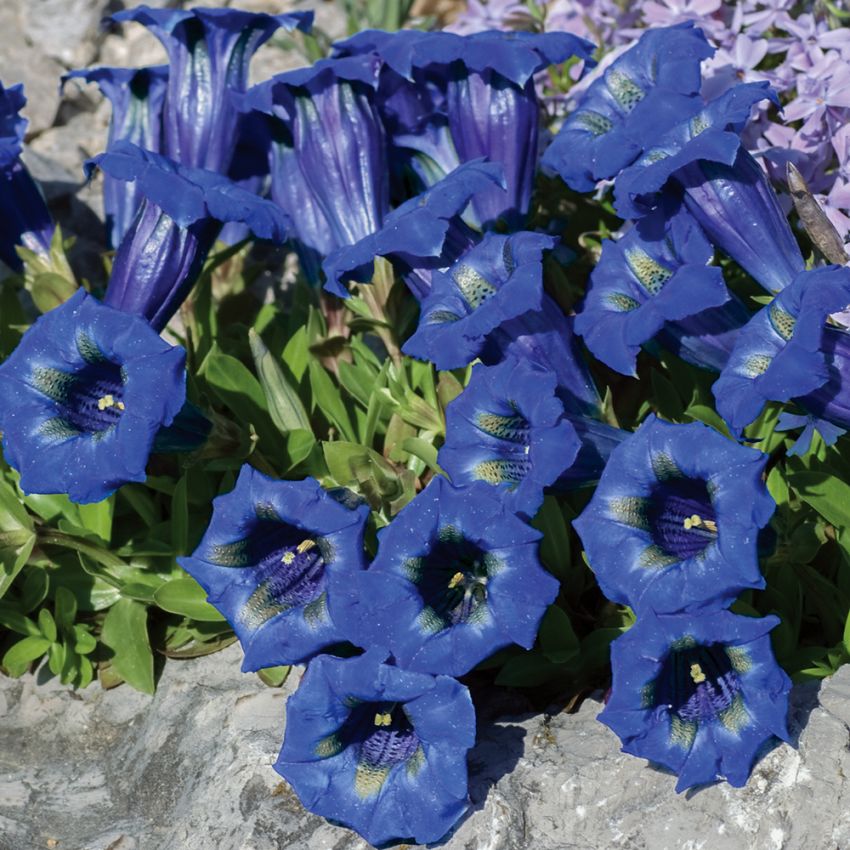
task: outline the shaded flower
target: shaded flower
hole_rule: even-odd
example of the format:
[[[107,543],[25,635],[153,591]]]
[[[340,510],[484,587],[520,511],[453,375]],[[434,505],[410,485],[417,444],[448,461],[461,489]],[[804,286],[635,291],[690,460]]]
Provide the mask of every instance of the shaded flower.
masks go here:
[[[805,267],[799,248],[773,190],[760,166],[741,145],[740,134],[748,119],[753,105],[766,97],[775,100],[775,95],[766,83],[739,84],[703,107],[696,108],[679,124],[657,139],[636,162],[618,176],[615,188],[617,212],[623,217],[638,218],[658,206],[670,178],[684,190],[684,203],[711,241],[746,270],[768,291],[775,292],[787,285]]]
[[[208,598],[230,622],[242,644],[245,655],[242,669],[248,671],[276,665],[301,663],[329,645],[345,641],[347,636],[335,621],[336,597],[356,572],[364,569],[363,536],[369,509],[364,504],[352,509],[339,502],[313,478],[297,481],[276,481],[245,465],[232,492],[214,499],[212,521],[192,556],[179,559],[181,565],[208,591]]]
[[[104,67],[72,71],[62,77],[62,86],[70,79],[79,79],[97,84],[101,92],[110,102],[112,110],[108,131],[107,150],[120,140],[128,141],[143,149],[156,153],[160,151],[162,132],[162,115],[168,76],[168,66],[157,66],[144,68],[114,68]],[[130,227],[144,197],[136,184],[129,184],[106,173],[104,177],[104,203],[109,247],[116,248]]]
[[[274,15],[232,9],[198,8],[189,10],[152,8],[143,5],[115,13],[110,20],[118,22],[134,21],[143,24],[161,41],[169,57],[169,69],[163,128],[163,153],[183,165],[226,173],[234,153],[240,129],[239,113],[231,95],[247,90],[250,59],[256,50],[273,35],[277,28],[309,30],[313,16],[311,11]]]
[[[21,488],[28,493],[66,493],[73,501],[86,503],[102,500],[127,481],[145,481],[145,467],[158,430],[175,419],[185,400],[185,352],[164,342],[144,320],[103,305],[80,289],[68,301],[37,319],[7,360],[0,364],[0,394],[4,400],[0,415],[6,461],[21,474]]]
[[[418,300],[422,300],[430,293],[432,272],[436,269],[444,270],[475,244],[481,236],[465,223],[461,216],[472,198],[482,189],[502,184],[501,170],[497,164],[477,160],[461,165],[431,187],[390,212],[379,229],[352,245],[341,247],[332,252],[323,265],[327,290],[344,297],[349,293],[343,284],[347,281],[368,282],[373,277],[375,257],[387,257],[402,275],[406,283]]]
[[[423,844],[440,840],[465,812],[468,804],[466,754],[475,742],[475,713],[467,688],[451,678],[411,672],[384,663],[385,653],[369,652],[357,658],[340,659],[322,655],[311,662],[298,689],[288,700],[285,738],[275,769],[288,781],[306,809],[346,825],[377,847],[401,839]]]
[[[842,400],[846,394],[843,374],[850,376],[850,369],[844,363],[850,353],[849,336],[844,329],[826,327],[827,317],[850,306],[850,270],[836,266],[827,266],[801,273],[741,330],[729,361],[713,388],[718,411],[732,428],[739,431],[756,418],[768,400],[783,402],[798,398],[813,413],[832,420],[834,412],[839,424],[850,423],[850,404]]]
[[[672,198],[668,198],[655,212],[638,221],[635,226],[617,241],[604,240],[600,259],[590,276],[590,286],[581,310],[575,321],[575,329],[596,357],[623,374],[635,375],[636,357],[641,345],[650,340],[665,327],[675,336],[678,321],[726,303],[730,297],[719,267],[708,265],[713,256],[713,248],[694,219]],[[719,371],[728,359],[729,351],[720,346],[708,364]],[[681,347],[682,356],[694,362],[686,347]]]
[[[117,250],[104,302],[119,309],[145,317],[157,331],[162,329],[191,290],[224,221],[244,222],[257,237],[283,242],[291,222],[277,205],[238,187],[225,177],[206,170],[181,166],[163,156],[141,149],[129,142],[118,141],[110,150],[85,163],[88,175],[96,166],[117,180],[133,182],[143,201],[139,212]]]
[[[483,481],[502,490],[505,503],[517,513],[533,517],[542,502],[544,488],[553,484],[575,459],[580,445],[575,429],[565,417],[563,404],[556,396],[557,377],[529,363],[510,358],[493,367],[475,366],[468,387],[446,408],[446,439],[437,459],[457,487]]]
[[[0,82],[0,223],[0,259],[16,271],[22,271],[23,265],[16,252],[16,246],[22,246],[45,258],[49,257],[54,225],[41,191],[20,159],[27,120],[19,113],[26,103],[22,84],[4,88]]]
[[[778,617],[753,618],[737,616],[726,610],[697,614],[658,617],[647,612],[611,646],[613,681],[611,696],[598,718],[620,737],[624,751],[663,765],[678,774],[677,791],[723,778],[736,788],[745,785],[759,749],[774,736],[789,742],[786,721],[791,681],[775,661],[768,632],[780,623]]]
[[[702,423],[673,425],[650,416],[633,435],[613,451],[592,499],[574,525],[583,542],[588,560],[604,593],[613,601],[631,606],[640,614],[650,610],[662,613],[729,604],[742,589],[764,587],[758,561],[757,542],[759,530],[769,523],[775,506],[761,479],[767,455],[738,445]]]
[[[620,55],[587,90],[576,108],[566,120],[541,160],[544,168],[559,175],[573,189],[584,192],[591,191],[599,180],[614,177],[619,171],[633,162],[656,138],[678,122],[700,89],[700,61],[713,53],[702,32],[689,23],[674,27],[646,31],[634,47]]]
[[[373,54],[340,59],[320,60],[310,67],[283,73],[250,89],[244,100],[244,107],[274,116],[271,155],[271,196],[292,219],[299,242],[320,256],[326,256],[337,247],[352,244],[379,229],[389,209],[389,188],[385,133],[374,100],[381,63]]]
[[[420,100],[416,89],[429,86],[438,90],[443,97],[430,97],[430,104],[443,114],[447,131],[442,147],[451,146],[452,150],[440,150],[434,120],[406,126],[392,138],[394,145],[413,149],[432,160],[431,168],[436,171],[455,155],[457,164],[483,157],[500,164],[504,170],[506,192],[495,186],[476,195],[471,202],[477,222],[485,227],[502,218],[510,228],[521,227],[529,210],[538,146],[539,107],[532,75],[548,66],[575,57],[589,63],[594,46],[572,34],[486,31],[462,37],[450,32],[401,31],[393,34],[368,29],[335,46],[340,55],[376,51],[389,69],[383,76],[393,93],[396,117],[401,113],[397,104],[406,95],[412,104]]]
[[[803,456],[809,452],[815,433],[819,434],[827,446],[833,445],[839,437],[846,433],[845,429],[836,426],[829,422],[811,414],[801,415],[795,415],[784,412],[780,414],[774,429],[777,433],[802,428],[802,432],[787,453],[792,456]]]
[[[497,490],[482,482],[455,489],[445,478],[437,477],[379,533],[379,550],[369,570],[357,577],[348,600],[349,614],[363,645],[389,649],[401,667],[416,671],[462,675],[500,648],[515,642],[530,649],[546,606],[555,600],[559,583],[539,565],[536,543],[542,535],[515,515]]]

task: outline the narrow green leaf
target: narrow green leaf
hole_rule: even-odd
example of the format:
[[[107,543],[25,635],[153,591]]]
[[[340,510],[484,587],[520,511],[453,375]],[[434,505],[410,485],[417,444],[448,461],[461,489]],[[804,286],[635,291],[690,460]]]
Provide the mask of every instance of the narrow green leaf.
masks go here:
[[[309,364],[308,369],[314,404],[337,430],[344,439],[349,442],[355,442],[356,438],[351,421],[339,391],[326,371],[317,360],[312,360]]]
[[[543,684],[554,679],[563,674],[563,669],[539,652],[531,651],[509,659],[504,665],[497,675],[495,681],[497,685],[509,687],[531,687]]]
[[[71,591],[64,587],[59,586],[56,590],[55,599],[55,616],[58,627],[64,632],[69,632],[74,624],[77,612],[77,603],[76,599]]]
[[[539,636],[541,648],[547,659],[554,663],[565,663],[574,657],[579,651],[580,643],[574,631],[569,617],[565,611],[556,605],[550,605],[547,610],[540,625]]]
[[[553,495],[546,495],[541,506],[531,525],[543,533],[539,551],[541,559],[548,570],[562,581],[568,577],[571,558],[571,548],[568,527],[558,500]]]
[[[260,679],[269,687],[279,687],[284,684],[291,670],[291,666],[276,666],[262,669],[256,672]]]
[[[128,599],[119,599],[109,610],[103,622],[101,641],[114,653],[110,661],[115,671],[129,684],[141,692],[153,695],[155,690],[152,652],[147,631],[147,611],[144,604]]]
[[[31,662],[40,657],[50,648],[51,641],[43,637],[36,637],[32,636],[24,638],[12,646],[4,655],[2,664],[8,671],[10,675],[16,678],[23,674],[29,666]]]
[[[83,527],[95,533],[107,544],[111,542],[113,517],[115,498],[111,497],[97,503],[79,505],[78,510]]]
[[[43,635],[38,625],[33,620],[11,606],[5,603],[0,603],[0,625],[11,631],[27,636],[38,637]]]
[[[206,592],[191,576],[172,580],[159,587],[154,593],[154,599],[157,605],[164,610],[200,621],[209,622],[221,621],[225,618],[211,605],[206,600]]]
[[[175,556],[187,555],[189,551],[189,544],[188,540],[189,532],[189,514],[187,486],[188,475],[183,475],[176,484],[171,501],[171,529],[172,551]]]
[[[311,424],[306,410],[297,392],[287,380],[279,364],[266,347],[259,335],[252,328],[249,332],[249,342],[260,382],[264,391],[271,417],[278,429],[284,434],[294,430],[303,430],[311,432]]]
[[[43,607],[39,612],[38,617],[38,623],[41,634],[50,642],[55,642],[58,637],[58,633],[55,621],[49,610]]]

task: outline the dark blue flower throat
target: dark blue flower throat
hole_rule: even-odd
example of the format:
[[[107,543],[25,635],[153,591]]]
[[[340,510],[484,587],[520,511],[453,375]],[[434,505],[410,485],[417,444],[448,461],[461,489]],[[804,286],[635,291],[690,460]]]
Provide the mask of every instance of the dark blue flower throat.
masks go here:
[[[358,797],[365,799],[376,796],[381,790],[393,768],[405,764],[408,774],[415,775],[424,763],[424,756],[419,739],[402,704],[383,702],[362,702],[352,699],[355,707],[338,732],[320,741],[316,749],[316,754],[323,758],[330,757],[350,747],[354,748],[356,763],[354,779],[354,790]]]
[[[256,629],[274,617],[297,607],[303,607],[306,620],[322,615],[326,585],[325,566],[326,560],[331,560],[329,544],[323,539],[309,536],[301,529],[280,521],[272,507],[259,505],[256,521],[247,528],[245,537],[232,543],[215,546],[210,556],[210,562],[224,567],[251,568],[256,586],[239,613],[239,618],[247,628]]]
[[[108,360],[89,337],[79,334],[76,341],[78,351],[86,362],[83,367],[73,372],[65,372],[53,367],[36,367],[33,372],[33,386],[57,404],[57,418],[46,420],[42,428],[45,432],[71,431],[97,435],[115,426],[126,407],[123,400],[126,377],[120,364]]]
[[[452,526],[446,526],[439,530],[437,542],[425,555],[408,560],[405,565],[407,576],[417,587],[425,606],[419,616],[419,623],[430,632],[436,633],[460,623],[476,623],[486,615],[487,582],[500,569],[500,560],[466,539],[458,529]]]
[[[651,494],[647,510],[647,519],[654,543],[664,554],[678,562],[702,554],[706,548],[717,540],[717,518],[706,483],[701,480],[679,477],[660,481]]]
[[[702,645],[686,636],[674,646],[664,661],[659,676],[647,689],[646,698],[651,708],[667,707],[671,715],[671,739],[684,747],[691,746],[699,725],[717,720],[730,731],[737,732],[750,719],[742,702],[740,673],[744,672],[752,665],[745,649],[717,643]]]

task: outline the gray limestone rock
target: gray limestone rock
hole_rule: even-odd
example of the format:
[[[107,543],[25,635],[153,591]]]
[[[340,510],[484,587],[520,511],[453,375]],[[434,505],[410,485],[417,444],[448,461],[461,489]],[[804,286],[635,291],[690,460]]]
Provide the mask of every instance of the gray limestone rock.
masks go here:
[[[300,677],[295,671],[282,689],[268,689],[255,676],[239,673],[241,653],[237,646],[201,660],[167,663],[154,699],[123,687],[104,693],[96,683],[77,694],[51,680],[39,683],[36,676],[0,681],[0,850],[17,850],[53,846],[60,850],[363,850],[369,846],[354,834],[305,812],[292,791],[272,769],[284,731],[284,703]],[[746,788],[735,789],[723,783],[675,795],[675,778],[619,751],[618,740],[595,719],[601,704],[589,698],[576,714],[528,714],[483,722],[470,760],[472,810],[444,845],[447,850],[607,850],[613,848],[668,850],[809,850],[850,846],[850,808],[847,804],[845,777],[850,774],[850,666],[822,685],[796,687],[790,724],[799,746],[778,745],[760,760]]]

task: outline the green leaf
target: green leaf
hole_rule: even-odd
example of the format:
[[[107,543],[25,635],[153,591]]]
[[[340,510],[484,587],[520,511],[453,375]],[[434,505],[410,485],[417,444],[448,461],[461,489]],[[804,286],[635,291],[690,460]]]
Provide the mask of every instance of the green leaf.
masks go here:
[[[309,348],[307,327],[302,325],[291,337],[284,349],[282,355],[282,360],[287,366],[296,382],[301,382],[311,359]]]
[[[51,641],[43,637],[32,637],[24,638],[15,644],[5,653],[2,663],[11,676],[16,678],[22,675],[27,669],[32,661],[42,656],[50,647]]]
[[[32,611],[40,605],[48,595],[49,587],[49,580],[46,570],[39,568],[29,568],[24,580],[20,598],[17,607],[25,613]]]
[[[547,610],[542,620],[538,636],[543,654],[552,662],[558,664],[565,663],[574,657],[579,651],[580,643],[574,631],[569,617],[565,611],[556,605],[550,605]]]
[[[56,641],[58,637],[57,627],[53,617],[48,609],[43,608],[39,611],[38,618],[38,623],[41,634],[51,643]]]
[[[6,531],[0,532],[0,599],[4,596],[16,577],[24,566],[32,553],[36,540],[35,533],[25,528],[20,528],[15,531]]]
[[[539,551],[540,557],[547,569],[558,578],[563,581],[568,577],[571,558],[571,548],[568,527],[558,500],[553,495],[546,495],[541,506],[531,525],[543,533]]]
[[[154,599],[157,605],[164,610],[185,616],[195,620],[207,622],[221,621],[225,618],[211,605],[206,600],[206,592],[191,576],[172,580],[159,587],[154,593]]]
[[[284,434],[297,430],[302,430],[312,433],[311,424],[306,410],[297,392],[287,380],[279,364],[268,350],[259,335],[252,328],[249,332],[249,341],[258,376],[267,401],[270,415],[277,428]]]
[[[291,666],[277,666],[262,669],[256,672],[260,679],[269,687],[278,687],[282,686],[288,677],[291,670]]]
[[[831,524],[843,532],[850,530],[850,485],[824,472],[814,471],[796,471],[789,474],[788,482],[799,494],[801,498],[810,505]]]
[[[171,501],[171,527],[172,553],[176,556],[186,555],[189,551],[189,518],[188,495],[187,489],[188,485],[188,474],[181,477],[175,486]]]
[[[563,674],[563,668],[551,661],[541,653],[536,651],[530,651],[509,659],[504,665],[497,675],[495,681],[496,685],[511,687],[533,687],[549,681]]]
[[[313,395],[313,405],[319,409],[331,425],[335,426],[343,438],[349,442],[354,442],[356,438],[351,421],[339,390],[335,385],[326,371],[317,360],[311,360],[308,367],[310,383]]]
[[[0,531],[13,531],[22,529],[33,530],[33,519],[26,510],[12,485],[0,477]]]
[[[33,620],[11,606],[5,603],[0,603],[0,625],[11,631],[27,636],[38,637],[43,635],[39,627]]]
[[[73,626],[77,611],[77,602],[72,592],[66,588],[61,586],[56,588],[55,599],[55,616],[58,627],[65,633],[69,632]]]
[[[147,611],[144,604],[128,599],[119,599],[109,610],[103,622],[101,641],[114,653],[110,661],[116,673],[134,688],[152,696],[155,690],[152,652],[147,631]]]
[[[256,378],[241,361],[221,351],[215,342],[199,369],[199,374],[203,376],[218,399],[234,413],[237,419],[244,424],[252,424],[265,445],[270,447],[276,445],[279,440],[279,435],[271,420],[262,387]]]
[[[79,505],[78,510],[83,527],[93,532],[107,544],[111,542],[113,514],[115,498],[111,497],[97,503]]]
[[[95,650],[97,645],[96,638],[83,626],[78,624],[73,627],[74,639],[74,643],[75,651],[84,655],[89,654]]]
[[[437,448],[431,443],[421,438],[415,437],[408,437],[403,440],[401,446],[402,450],[420,459],[435,473],[445,475],[437,460],[438,452]]]

